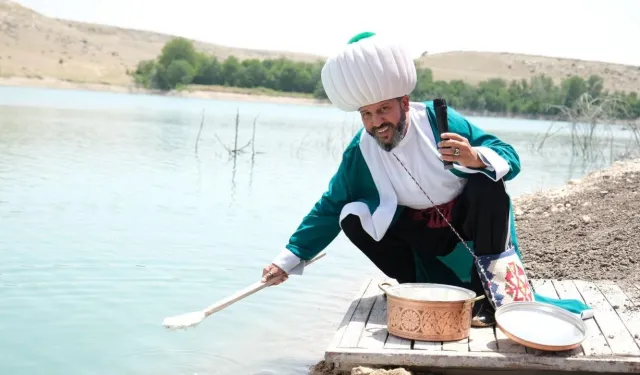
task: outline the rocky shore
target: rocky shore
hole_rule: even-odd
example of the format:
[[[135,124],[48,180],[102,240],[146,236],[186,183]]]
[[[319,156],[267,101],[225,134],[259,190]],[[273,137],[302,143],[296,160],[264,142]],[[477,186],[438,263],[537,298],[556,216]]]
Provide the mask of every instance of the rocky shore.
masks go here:
[[[615,163],[608,168],[589,174],[579,180],[573,180],[561,188],[539,192],[513,199],[519,243],[529,278],[572,279],[595,280],[599,279],[614,280],[621,283],[640,283],[640,159]],[[357,367],[346,373],[337,372],[332,365],[322,361],[311,368],[309,375],[413,375],[404,368],[386,369],[376,369]]]

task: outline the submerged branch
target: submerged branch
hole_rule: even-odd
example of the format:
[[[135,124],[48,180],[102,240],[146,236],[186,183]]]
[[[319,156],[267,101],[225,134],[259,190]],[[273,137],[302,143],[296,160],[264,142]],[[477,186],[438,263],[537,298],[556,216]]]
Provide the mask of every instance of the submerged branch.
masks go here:
[[[202,131],[205,119],[205,111],[203,108],[202,113],[202,115],[200,127],[196,141],[195,146],[195,152],[197,156],[198,154],[198,145],[199,141]]]
[[[246,153],[245,149],[251,145],[252,147],[251,151],[252,157],[256,154],[261,152],[255,152],[255,141],[256,125],[258,116],[254,119],[253,128],[252,139],[248,141],[244,146],[238,147],[239,123],[239,109],[236,114],[235,129],[234,140],[234,144],[233,149],[225,145],[217,134],[215,135],[218,140],[229,154],[229,155],[234,157],[238,154]]]
[[[215,134],[215,136],[223,147],[225,148],[228,153],[232,153],[232,150],[226,146],[222,140],[221,140],[217,134]]]
[[[571,155],[582,157],[586,161],[594,161],[601,158],[606,159],[605,148],[610,147],[609,154],[610,162],[616,159],[621,155],[614,155],[614,129],[618,127],[613,125],[621,113],[628,115],[627,108],[624,101],[617,97],[612,95],[596,97],[592,97],[588,92],[579,97],[570,105],[548,105],[548,108],[553,108],[560,112],[569,124],[569,128],[571,140]],[[537,147],[539,152],[551,136],[557,134],[559,130],[551,133],[554,124],[551,124]],[[630,125],[632,133],[632,139],[635,143],[636,155],[640,145],[640,133],[636,132],[634,126]],[[624,155],[633,156],[625,150]]]

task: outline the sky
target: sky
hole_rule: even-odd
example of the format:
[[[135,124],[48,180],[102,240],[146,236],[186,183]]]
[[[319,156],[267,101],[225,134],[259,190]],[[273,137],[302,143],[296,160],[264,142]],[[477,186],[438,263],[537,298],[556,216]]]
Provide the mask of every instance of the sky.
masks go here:
[[[402,39],[415,57],[426,51],[432,53],[451,51],[480,51],[521,53],[640,65],[640,0],[411,0],[389,1],[333,0],[311,1],[297,0],[232,0],[228,1],[196,0],[16,0],[21,4],[48,16],[160,32],[228,46],[312,53],[327,56],[342,48],[353,35],[363,31],[370,31]]]

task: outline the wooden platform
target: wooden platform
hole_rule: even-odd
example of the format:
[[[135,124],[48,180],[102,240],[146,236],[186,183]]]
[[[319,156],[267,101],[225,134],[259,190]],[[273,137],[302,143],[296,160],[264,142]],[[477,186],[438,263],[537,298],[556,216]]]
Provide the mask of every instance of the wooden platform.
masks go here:
[[[594,309],[594,317],[585,321],[590,334],[581,347],[569,352],[542,352],[526,348],[510,340],[497,328],[471,328],[470,338],[457,342],[424,342],[402,339],[389,334],[386,329],[386,301],[378,287],[378,280],[367,280],[351,304],[325,354],[325,360],[342,368],[361,366],[377,367],[398,366],[409,368],[477,370],[539,370],[624,373],[640,373],[640,285],[621,285],[608,281],[587,282],[583,281],[531,280],[536,292],[545,296],[582,300]]]

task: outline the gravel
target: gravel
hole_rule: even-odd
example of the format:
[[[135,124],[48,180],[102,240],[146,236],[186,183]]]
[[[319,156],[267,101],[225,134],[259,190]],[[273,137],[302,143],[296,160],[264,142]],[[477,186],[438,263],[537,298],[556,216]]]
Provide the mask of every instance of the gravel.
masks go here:
[[[640,159],[626,162],[619,162],[607,169],[589,174],[581,180],[573,180],[562,188],[520,197],[514,200],[518,238],[523,259],[529,278],[600,280],[614,280],[624,282],[640,282]]]

